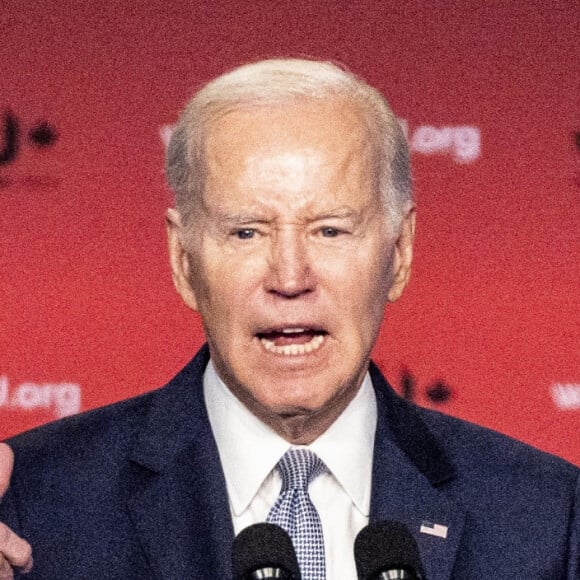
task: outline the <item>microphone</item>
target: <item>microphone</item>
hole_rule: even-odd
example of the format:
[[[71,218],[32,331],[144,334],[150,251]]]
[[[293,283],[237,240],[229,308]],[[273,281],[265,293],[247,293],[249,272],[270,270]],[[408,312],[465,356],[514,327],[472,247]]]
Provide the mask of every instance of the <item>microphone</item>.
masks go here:
[[[409,530],[404,524],[394,521],[380,521],[368,525],[360,531],[355,540],[355,560],[359,580],[426,580],[420,558],[417,544]]]
[[[235,580],[259,580],[264,579],[301,580],[301,575],[295,551],[289,535],[279,526],[268,523],[259,523],[250,526],[241,531],[234,540],[232,555],[233,572]]]

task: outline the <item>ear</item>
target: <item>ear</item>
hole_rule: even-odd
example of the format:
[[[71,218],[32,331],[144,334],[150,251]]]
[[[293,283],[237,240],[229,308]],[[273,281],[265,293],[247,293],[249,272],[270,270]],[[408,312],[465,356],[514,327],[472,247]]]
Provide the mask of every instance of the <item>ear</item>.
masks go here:
[[[185,247],[185,234],[180,214],[176,209],[171,208],[166,211],[166,223],[168,242],[168,249],[173,282],[177,291],[187,306],[196,311],[198,310],[196,297],[190,281],[191,267],[190,256]]]
[[[416,215],[415,207],[413,204],[403,218],[398,237],[395,243],[394,249],[392,269],[393,275],[391,286],[388,293],[388,301],[392,303],[400,298],[410,278],[413,253],[413,246],[415,233]]]

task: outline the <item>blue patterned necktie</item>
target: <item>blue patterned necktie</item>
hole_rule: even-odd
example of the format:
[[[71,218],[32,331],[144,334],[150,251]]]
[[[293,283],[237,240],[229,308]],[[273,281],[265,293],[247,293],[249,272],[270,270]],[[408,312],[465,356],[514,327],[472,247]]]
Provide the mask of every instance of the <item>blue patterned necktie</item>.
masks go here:
[[[324,544],[322,527],[318,513],[308,494],[308,487],[311,481],[327,470],[326,466],[315,453],[306,449],[291,449],[282,457],[277,466],[282,478],[282,487],[279,497],[269,513],[267,521],[278,525],[288,532],[294,545],[303,580],[325,580],[325,567]]]

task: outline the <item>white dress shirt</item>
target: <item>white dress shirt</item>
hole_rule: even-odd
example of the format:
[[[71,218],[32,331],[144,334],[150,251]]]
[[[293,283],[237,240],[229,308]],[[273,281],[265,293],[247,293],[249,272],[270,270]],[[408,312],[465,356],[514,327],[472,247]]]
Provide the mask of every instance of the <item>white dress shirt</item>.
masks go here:
[[[316,453],[330,470],[316,478],[309,487],[309,494],[320,516],[324,534],[327,580],[357,580],[353,548],[355,536],[368,522],[370,503],[373,450],[377,416],[376,400],[370,377],[367,373],[359,392],[335,422],[320,437],[307,447]],[[280,492],[281,478],[275,466],[291,445],[253,415],[230,391],[218,376],[210,360],[204,376],[204,395],[210,422],[217,445],[226,481],[230,509],[236,534],[249,525],[265,521]]]

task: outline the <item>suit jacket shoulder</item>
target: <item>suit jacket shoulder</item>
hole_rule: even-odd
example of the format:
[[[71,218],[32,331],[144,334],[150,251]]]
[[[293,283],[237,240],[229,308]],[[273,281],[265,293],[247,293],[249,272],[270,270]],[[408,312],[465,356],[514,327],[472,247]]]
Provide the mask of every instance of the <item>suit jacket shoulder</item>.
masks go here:
[[[11,487],[0,507],[0,518],[29,540],[33,547],[35,566],[26,579],[59,580],[63,578],[167,578],[172,579],[229,577],[230,550],[233,534],[223,474],[203,402],[202,377],[208,358],[207,348],[202,350],[166,387],[135,398],[59,421],[20,435],[8,441],[15,451],[15,465]]]
[[[379,409],[373,487],[373,517],[377,519],[394,519],[405,522],[415,535],[426,563],[428,578],[565,578],[576,579],[578,572],[578,507],[580,503],[580,470],[571,464],[501,434],[437,412],[417,407],[394,394],[376,368],[372,366],[371,373],[376,390]]]

